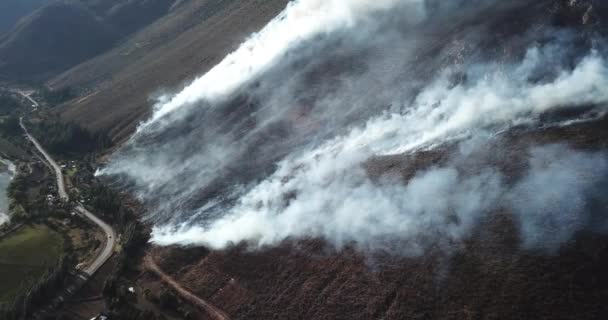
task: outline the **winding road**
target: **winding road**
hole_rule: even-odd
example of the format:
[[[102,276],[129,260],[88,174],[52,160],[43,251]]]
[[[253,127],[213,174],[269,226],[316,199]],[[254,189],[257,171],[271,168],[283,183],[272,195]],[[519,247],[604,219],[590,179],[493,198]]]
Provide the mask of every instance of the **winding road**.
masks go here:
[[[112,256],[114,247],[116,243],[116,233],[112,227],[104,222],[81,205],[77,203],[75,209],[98,226],[103,230],[106,236],[105,246],[100,253],[92,263],[82,271],[90,277],[99,270],[108,259]],[[45,158],[52,168],[55,173],[58,192],[60,199],[65,202],[69,202],[69,196],[66,191],[63,173],[62,173],[61,168],[51,156],[29,132],[23,122],[23,118],[20,118],[20,125],[24,131],[27,137],[34,145],[37,149]]]
[[[147,269],[157,275],[165,283],[175,290],[182,298],[205,311],[212,318],[216,320],[230,320],[229,316],[223,311],[197,296],[182,286],[172,278],[161,270],[149,254],[144,260],[144,264]],[[98,226],[103,230],[106,236],[106,240],[104,248],[92,263],[82,271],[90,277],[98,271],[112,255],[116,241],[116,234],[113,228],[100,219],[81,205],[77,203],[75,209]],[[55,174],[59,198],[66,203],[70,201],[69,196],[66,190],[64,177],[61,168],[57,163],[35,138],[29,132],[23,122],[23,118],[20,118],[20,126],[24,131],[27,138],[33,143],[37,150],[41,153],[52,168]],[[39,105],[31,97],[20,92],[25,97],[31,100],[35,105]]]
[[[63,175],[60,167],[48,153],[44,150],[40,144],[29,132],[25,126],[23,122],[23,118],[20,118],[20,126],[24,131],[27,137],[35,146],[38,150],[44,157],[51,166],[52,167],[56,177],[58,192],[60,198],[64,201],[69,201],[69,196],[65,189],[65,185]]]
[[[32,103],[32,107],[36,108],[39,107],[39,103],[34,99],[31,97],[32,93],[26,94],[25,92],[18,90],[17,92],[26,99],[30,101]]]

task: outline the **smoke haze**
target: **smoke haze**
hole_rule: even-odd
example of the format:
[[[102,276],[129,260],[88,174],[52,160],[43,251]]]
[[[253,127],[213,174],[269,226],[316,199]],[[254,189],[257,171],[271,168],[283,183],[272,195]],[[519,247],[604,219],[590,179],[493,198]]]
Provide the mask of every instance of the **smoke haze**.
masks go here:
[[[555,22],[553,14],[577,9],[558,1],[440,1],[361,1],[329,1],[301,0],[290,3],[286,10],[209,72],[177,94],[160,98],[150,119],[141,125],[131,139],[99,173],[124,179],[150,210],[149,218],[156,223],[152,240],[160,244],[195,244],[219,248],[246,240],[253,246],[273,245],[290,238],[320,237],[339,247],[353,244],[365,250],[388,249],[416,255],[433,243],[451,244],[463,240],[483,217],[500,208],[507,208],[517,217],[524,247],[554,250],[587,224],[589,197],[606,176],[606,154],[579,151],[563,146],[538,146],[527,153],[527,171],[514,183],[492,164],[463,171],[461,149],[444,163],[417,172],[407,181],[397,178],[371,179],[365,166],[377,156],[410,155],[452,144],[472,145],[475,151],[484,147],[484,141],[517,126],[568,125],[576,121],[590,121],[604,114],[608,97],[608,68],[602,34],[573,26]],[[576,116],[544,121],[547,114],[576,109]]]

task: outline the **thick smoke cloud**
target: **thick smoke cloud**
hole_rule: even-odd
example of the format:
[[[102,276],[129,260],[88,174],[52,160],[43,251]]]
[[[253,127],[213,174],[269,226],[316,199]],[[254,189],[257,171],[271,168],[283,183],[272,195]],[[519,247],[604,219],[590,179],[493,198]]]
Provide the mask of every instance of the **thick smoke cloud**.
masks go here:
[[[377,185],[366,179],[364,173],[343,172],[329,181],[308,181],[310,185],[300,186],[299,192],[290,202],[278,197],[271,190],[281,194],[284,190],[275,190],[265,182],[242,199],[242,203],[235,209],[233,214],[218,220],[206,228],[186,226],[181,230],[159,228],[155,230],[155,241],[161,244],[178,243],[189,244],[196,243],[218,248],[247,239],[258,245],[272,245],[291,237],[300,238],[317,237],[327,239],[338,247],[355,243],[364,249],[379,248],[390,250],[392,246],[405,240],[407,253],[418,254],[432,239],[445,241],[460,239],[471,229],[480,214],[489,208],[498,195],[500,179],[489,171],[475,176],[463,178],[453,168],[437,168],[419,174],[406,185],[394,182]]]
[[[576,151],[561,145],[549,145],[530,149],[528,173],[513,185],[508,185],[500,172],[491,167],[478,168],[476,174],[470,176],[454,167],[437,167],[418,173],[406,184],[393,180],[372,183],[364,172],[347,168],[317,168],[308,172],[305,181],[284,181],[285,177],[279,174],[275,180],[269,179],[259,185],[243,198],[232,214],[213,222],[210,226],[202,227],[185,224],[179,229],[164,227],[155,229],[155,241],[160,244],[202,244],[215,248],[222,248],[229,244],[247,240],[261,246],[275,244],[292,237],[298,238],[317,237],[327,239],[338,247],[354,244],[363,250],[380,249],[392,251],[399,246],[401,253],[418,254],[428,246],[453,243],[466,237],[479,221],[493,210],[508,208],[515,214],[522,236],[522,245],[527,248],[554,251],[577,231],[585,228],[591,220],[590,207],[593,190],[597,190],[608,181],[608,156],[603,153],[592,153]],[[291,199],[285,199],[285,194],[290,194]]]
[[[533,249],[539,248],[553,250],[558,249],[559,245],[569,240],[577,231],[585,229],[593,220],[591,207],[595,197],[594,193],[599,190],[604,190],[608,175],[608,156],[604,153],[591,153],[575,152],[564,147],[555,145],[531,150],[528,175],[511,190],[509,196],[509,205],[515,213],[519,223],[524,246]]]
[[[514,186],[491,165],[464,173],[454,161],[419,172],[407,182],[396,180],[371,180],[364,165],[376,156],[410,154],[463,140],[476,141],[476,137],[491,137],[519,125],[567,125],[575,121],[588,121],[603,114],[608,100],[608,68],[605,49],[597,41],[602,35],[562,23],[554,23],[556,1],[547,0],[538,2],[477,0],[449,1],[329,1],[295,0],[284,12],[212,70],[174,96],[161,97],[150,120],[142,124],[130,141],[100,173],[127,178],[132,189],[151,208],[149,218],[157,223],[152,240],[161,244],[200,244],[218,248],[244,240],[256,245],[273,245],[288,238],[323,237],[338,247],[354,243],[365,250],[397,245],[409,254],[421,252],[430,242],[452,243],[466,237],[477,222],[499,206],[509,207],[521,223],[523,244],[529,248],[558,246],[586,224],[584,218],[553,233],[540,230],[546,224],[553,225],[585,215],[586,196],[596,184],[595,179],[582,180],[590,165],[602,165],[603,154],[591,155],[592,162],[581,161],[589,156],[565,149],[558,155],[542,148],[530,154],[529,172]],[[553,178],[564,186],[530,199],[528,191]],[[574,107],[580,116],[547,124],[544,115]],[[568,192],[576,195],[579,204],[557,203],[553,209],[542,206],[555,197],[565,197]],[[556,166],[543,166],[540,154],[545,154]]]
[[[373,13],[395,7],[399,4],[413,11],[410,15],[414,19],[419,19],[424,16],[424,0],[379,0],[375,1],[357,0],[342,1],[338,0],[302,0],[291,2],[283,12],[258,33],[251,36],[248,40],[210,71],[195,81],[178,94],[172,97],[162,97],[156,108],[153,116],[147,123],[153,123],[177,109],[190,106],[202,100],[213,101],[224,98],[238,88],[265,71],[292,47],[298,42],[312,37],[330,33],[343,28],[352,28],[358,21],[370,17]]]

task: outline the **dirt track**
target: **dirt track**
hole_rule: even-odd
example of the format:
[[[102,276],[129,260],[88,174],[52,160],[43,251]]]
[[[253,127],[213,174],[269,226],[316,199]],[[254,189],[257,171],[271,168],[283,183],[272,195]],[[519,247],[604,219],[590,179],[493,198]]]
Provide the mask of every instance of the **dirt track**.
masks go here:
[[[211,318],[219,320],[230,320],[230,317],[226,313],[190,292],[190,291],[183,287],[168,275],[164,273],[156,263],[151,255],[147,255],[144,260],[144,267],[158,276],[164,283],[168,285],[180,295],[183,299],[207,312]]]

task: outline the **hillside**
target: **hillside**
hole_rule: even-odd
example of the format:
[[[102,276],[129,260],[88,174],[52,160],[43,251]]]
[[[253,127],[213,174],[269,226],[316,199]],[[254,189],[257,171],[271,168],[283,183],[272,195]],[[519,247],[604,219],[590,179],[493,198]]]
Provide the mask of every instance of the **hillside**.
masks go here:
[[[164,270],[197,295],[229,314],[232,319],[396,319],[600,319],[608,310],[604,302],[608,297],[608,276],[604,270],[608,267],[608,237],[605,232],[605,201],[600,201],[594,213],[597,225],[594,230],[577,233],[556,252],[525,248],[525,240],[515,213],[503,208],[483,218],[465,241],[446,251],[441,244],[436,244],[419,256],[382,251],[370,252],[349,246],[337,250],[322,239],[287,240],[278,245],[250,251],[245,244],[231,246],[222,250],[173,246],[154,248],[151,254]],[[605,141],[608,137],[608,116],[597,121],[564,128],[554,127],[539,131],[530,131],[526,128],[515,129],[485,143],[481,148],[460,161],[465,170],[490,165],[514,180],[529,168],[523,157],[534,147],[560,143],[580,151],[608,151]],[[371,160],[367,167],[368,174],[377,180],[398,178],[407,184],[416,174],[450,161],[451,150],[441,149],[427,152],[381,157]],[[559,233],[564,226],[547,224],[539,228],[537,236],[547,233]]]
[[[603,194],[608,183],[607,115],[608,93],[607,7],[601,1],[494,1],[490,0],[430,1],[420,8],[413,2],[328,2],[300,1],[212,69],[178,92],[158,102],[149,118],[98,171],[101,176],[137,194],[147,207],[143,216],[154,225],[148,257],[187,290],[235,319],[597,319],[606,314],[608,247],[608,202]],[[142,290],[160,278],[158,271],[135,276]],[[134,121],[128,118],[118,126],[128,129]],[[145,107],[133,117],[141,120]],[[63,116],[71,117],[69,106]]]
[[[51,1],[49,0],[6,0],[1,2],[0,3],[0,35],[8,31],[16,24],[18,20],[25,16],[29,14],[40,7]]]
[[[128,223],[119,240],[130,238],[113,274],[102,287],[110,316],[122,319],[184,318],[191,319],[362,319],[602,319],[608,311],[608,197],[608,7],[603,0],[427,0],[421,1],[299,0],[286,6],[288,0],[234,0],[128,1],[86,0],[58,2],[36,11],[0,42],[0,60],[5,54],[7,74],[25,72],[54,89],[70,88],[79,96],[38,114],[78,123],[93,133],[68,125],[40,125],[35,133],[56,155],[75,146],[98,155],[92,141],[110,136],[115,144],[90,166],[101,197],[82,200],[105,209],[107,220],[139,219],[142,224]],[[65,46],[46,43],[34,30],[58,30],[55,39],[62,43],[75,41],[82,50],[64,54]],[[18,56],[27,51],[49,50],[49,58]],[[76,35],[68,34],[67,28],[83,30]]]
[[[83,93],[82,97],[64,106],[60,112],[64,119],[77,122],[93,130],[99,130],[110,133],[115,140],[125,139],[139,121],[143,120],[149,113],[152,103],[150,99],[163,90],[174,90],[216,64],[239,43],[253,32],[259,29],[285,7],[287,0],[254,0],[236,1],[214,0],[187,0],[174,7],[170,13],[134,35],[115,48],[56,77],[48,83],[53,88],[69,87],[79,88]]]
[[[139,1],[115,0],[110,1],[63,0],[53,1],[20,20],[16,26],[0,38],[0,77],[12,81],[39,81],[65,70],[109,49],[120,40],[166,13],[173,1],[169,0]]]

